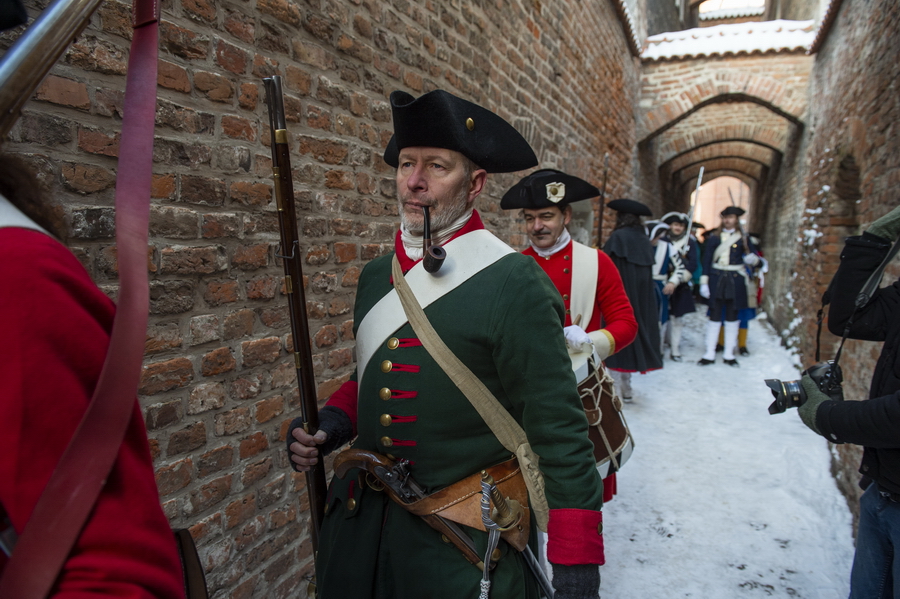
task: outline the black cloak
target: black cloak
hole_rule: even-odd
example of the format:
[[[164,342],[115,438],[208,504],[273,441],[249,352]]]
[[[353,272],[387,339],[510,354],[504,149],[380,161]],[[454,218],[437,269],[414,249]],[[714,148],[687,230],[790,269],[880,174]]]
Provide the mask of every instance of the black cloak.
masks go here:
[[[602,250],[609,255],[621,275],[625,291],[631,303],[638,325],[638,331],[634,342],[608,358],[604,363],[611,369],[626,372],[643,372],[659,369],[663,366],[660,346],[659,311],[656,289],[652,277],[652,271],[654,263],[654,248],[641,228],[633,227],[624,227],[613,231]]]

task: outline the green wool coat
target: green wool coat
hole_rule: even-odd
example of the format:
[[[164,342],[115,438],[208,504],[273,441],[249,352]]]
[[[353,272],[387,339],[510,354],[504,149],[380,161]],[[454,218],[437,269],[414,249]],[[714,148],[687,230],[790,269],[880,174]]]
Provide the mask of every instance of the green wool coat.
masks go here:
[[[479,378],[525,430],[545,478],[549,508],[602,509],[602,482],[597,472],[563,334],[564,307],[557,290],[532,258],[516,253],[505,256],[426,308],[425,313],[446,344]],[[442,542],[440,534],[378,492],[361,483],[355,469],[342,480],[334,478],[329,489],[328,510],[322,529],[317,562],[318,595],[324,599],[373,598],[409,599],[478,597],[481,571],[469,563],[454,546]],[[412,476],[430,493],[511,457],[468,401],[421,345],[390,349],[386,338],[367,365],[358,396],[358,436],[353,446],[410,460]],[[503,556],[492,574],[491,599],[538,597],[537,585],[519,553],[500,540]],[[354,313],[356,327],[380,299],[391,290],[391,254],[369,262],[361,275]],[[487,538],[486,532],[464,527],[483,555]],[[384,389],[413,392],[415,397],[381,399]],[[416,338],[408,322],[391,336],[402,340]],[[395,365],[389,372],[381,369],[385,359]],[[532,545],[536,528],[532,518]]]

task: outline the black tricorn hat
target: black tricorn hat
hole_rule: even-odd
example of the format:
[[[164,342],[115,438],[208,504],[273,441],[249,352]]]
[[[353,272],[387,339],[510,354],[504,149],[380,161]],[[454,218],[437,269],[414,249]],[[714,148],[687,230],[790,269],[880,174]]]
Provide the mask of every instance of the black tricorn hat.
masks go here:
[[[435,90],[416,98],[404,91],[393,91],[390,96],[393,117],[394,133],[384,152],[384,161],[395,168],[399,166],[399,152],[406,147],[434,147],[458,151],[474,162],[479,167],[490,173],[521,171],[536,166],[538,161],[534,152],[522,135],[509,123],[494,113],[473,103],[457,97],[443,90]]]
[[[686,226],[689,221],[688,215],[680,212],[674,211],[666,214],[660,219],[663,222],[668,225],[670,225],[675,222],[679,222]]]
[[[639,202],[629,199],[617,199],[607,203],[606,206],[618,212],[632,214],[639,216],[652,216],[651,210],[645,205]]]
[[[540,169],[523,178],[507,191],[501,199],[500,208],[505,209],[536,209],[556,206],[562,209],[570,203],[592,198],[600,195],[599,189],[593,185],[579,178],[554,169]]]
[[[741,216],[745,214],[745,210],[739,207],[735,206],[729,206],[723,210],[720,214],[721,216],[732,215]]]

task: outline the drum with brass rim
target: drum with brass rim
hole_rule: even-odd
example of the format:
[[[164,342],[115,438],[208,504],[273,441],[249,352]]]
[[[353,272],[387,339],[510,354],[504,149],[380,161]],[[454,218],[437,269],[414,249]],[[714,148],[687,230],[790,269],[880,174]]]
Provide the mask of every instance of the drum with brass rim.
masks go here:
[[[622,411],[622,403],[615,391],[613,380],[597,354],[591,347],[584,352],[570,353],[573,371],[578,382],[578,389],[589,425],[589,437],[594,446],[594,454],[599,472],[603,478],[618,471],[630,457],[634,446],[633,439]]]

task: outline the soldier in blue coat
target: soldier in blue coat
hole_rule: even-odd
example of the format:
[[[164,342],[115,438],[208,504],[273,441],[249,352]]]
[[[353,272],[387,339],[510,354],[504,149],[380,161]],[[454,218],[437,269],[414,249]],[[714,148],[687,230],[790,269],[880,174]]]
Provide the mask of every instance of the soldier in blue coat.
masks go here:
[[[671,360],[681,362],[680,340],[683,327],[683,316],[696,310],[691,282],[692,274],[699,266],[699,245],[687,229],[690,220],[686,214],[678,212],[670,212],[662,217],[662,222],[669,226],[669,230],[663,239],[673,248],[673,265],[669,274],[672,287],[667,295],[669,304],[669,319],[663,336],[669,342]]]
[[[748,307],[747,289],[751,273],[761,262],[755,246],[742,232],[738,219],[745,211],[737,206],[730,206],[721,212],[722,224],[719,234],[711,234],[704,249],[700,294],[709,301],[709,320],[706,333],[706,352],[698,363],[702,365],[714,364],[720,324],[724,319],[725,325],[724,363],[733,366],[739,365],[734,355],[738,337],[740,311]]]

